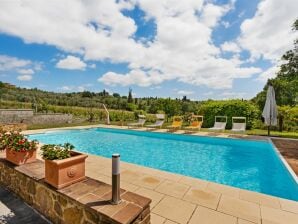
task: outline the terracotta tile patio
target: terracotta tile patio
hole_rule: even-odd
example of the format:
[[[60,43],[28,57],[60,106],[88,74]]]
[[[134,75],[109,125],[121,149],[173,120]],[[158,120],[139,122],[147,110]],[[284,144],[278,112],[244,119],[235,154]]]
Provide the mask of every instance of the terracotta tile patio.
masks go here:
[[[121,188],[128,190],[152,199],[151,208],[151,220],[152,224],[182,224],[186,223],[193,224],[200,223],[205,224],[250,224],[254,223],[271,224],[298,224],[298,202],[287,200],[280,198],[215,183],[162,171],[133,164],[122,162],[121,169]],[[87,159],[86,168],[87,175],[91,177],[110,184],[111,182],[111,160],[100,156],[89,155]],[[138,129],[141,131],[147,130],[145,129]],[[162,132],[163,130],[156,130]]]

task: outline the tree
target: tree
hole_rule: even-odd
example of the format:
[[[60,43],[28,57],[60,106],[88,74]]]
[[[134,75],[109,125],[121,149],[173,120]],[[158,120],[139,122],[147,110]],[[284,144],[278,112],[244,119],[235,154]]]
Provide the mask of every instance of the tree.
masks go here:
[[[102,94],[104,97],[109,96],[109,92],[108,92],[104,89],[102,93]]]
[[[179,115],[181,112],[181,103],[180,105],[179,101],[170,99],[171,98],[169,98],[164,101],[164,110],[167,115],[171,117],[175,115]]]
[[[87,91],[83,91],[82,93],[82,97],[91,98],[92,98],[93,94],[91,92]]]
[[[6,92],[5,85],[4,83],[0,81],[0,101],[1,99],[2,94],[4,94],[5,90]]]
[[[277,104],[281,106],[286,105],[293,106],[297,105],[298,97],[298,37],[294,42],[294,49],[288,51],[282,56],[282,60],[286,62],[281,65],[276,77],[276,78],[268,80],[262,92],[261,92],[252,100],[259,105],[260,108],[263,108],[265,103],[266,97],[266,92],[268,88],[269,84],[270,84],[274,87],[275,91]],[[298,18],[293,25],[293,31],[296,32],[298,31]]]
[[[113,93],[113,97],[118,98],[120,98],[120,94],[118,93]]]
[[[133,89],[129,88],[128,98],[127,102],[129,103],[133,103],[132,90]]]
[[[191,101],[186,97],[188,96],[183,96],[182,101]]]

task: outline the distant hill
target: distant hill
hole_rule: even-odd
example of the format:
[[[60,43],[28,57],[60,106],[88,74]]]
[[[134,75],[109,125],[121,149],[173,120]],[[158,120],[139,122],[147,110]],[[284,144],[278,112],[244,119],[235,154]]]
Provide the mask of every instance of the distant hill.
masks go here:
[[[17,87],[13,85],[6,83],[0,82],[0,96],[1,100],[13,101],[31,103],[45,104],[67,106],[76,106],[89,107],[94,106],[92,107],[98,106],[102,103],[104,103],[106,99],[114,100],[120,98],[126,99],[126,96],[122,97],[121,98],[119,94],[115,94],[116,97],[109,95],[109,93],[104,90],[103,92],[95,93],[87,91],[82,92],[64,93],[51,92],[37,89],[37,88],[30,89]]]
[[[2,100],[2,106],[0,101],[0,107],[4,108],[4,101],[26,103],[28,108],[28,104],[32,104],[32,108],[38,107],[38,111],[46,111],[49,104],[50,105],[74,107],[99,108],[103,102],[109,109],[134,111],[141,110],[150,113],[156,113],[159,111],[163,111],[170,115],[179,114],[197,111],[200,103],[199,101],[191,101],[185,97],[181,99],[159,98],[155,97],[133,98],[131,92],[126,96],[122,96],[118,93],[114,93],[111,95],[105,90],[96,93],[87,91],[82,92],[62,93],[52,92],[36,89],[38,88],[30,89],[22,88],[6,83],[0,82],[0,100]],[[6,105],[12,105],[11,103]],[[18,106],[19,104],[14,104]]]

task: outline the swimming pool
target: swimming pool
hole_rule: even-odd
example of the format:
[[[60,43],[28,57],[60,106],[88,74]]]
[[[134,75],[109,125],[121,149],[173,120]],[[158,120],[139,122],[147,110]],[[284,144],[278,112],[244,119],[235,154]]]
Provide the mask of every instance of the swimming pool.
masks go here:
[[[257,141],[219,138],[213,137],[202,137],[196,136],[146,132],[105,128],[94,128],[92,129],[69,130],[30,135],[29,139],[36,139],[43,143],[61,143],[69,142],[73,144],[79,151],[110,158],[112,154],[117,152],[121,154],[121,160],[132,163],[206,180],[263,193],[298,201],[298,185],[295,181],[278,156],[271,143],[266,141]]]

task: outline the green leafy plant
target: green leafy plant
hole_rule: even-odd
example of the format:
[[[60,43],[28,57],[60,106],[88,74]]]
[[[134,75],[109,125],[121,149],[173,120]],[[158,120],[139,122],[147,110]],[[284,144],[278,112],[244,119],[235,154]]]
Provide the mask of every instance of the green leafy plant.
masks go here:
[[[210,100],[203,103],[202,104],[199,109],[198,114],[204,115],[203,127],[206,128],[212,127],[214,123],[215,116],[228,116],[227,125],[227,129],[231,129],[232,125],[232,117],[247,117],[247,129],[254,128],[256,121],[261,118],[261,113],[259,109],[254,104],[249,101],[243,100],[230,100],[214,101]]]
[[[43,159],[48,160],[60,160],[68,158],[72,157],[71,156],[71,150],[75,148],[74,147],[73,145],[69,143],[66,143],[62,145],[60,143],[59,145],[51,144],[44,145],[41,147],[42,155]]]
[[[18,132],[19,131],[7,132],[3,130],[0,130],[0,151],[7,150],[5,149],[12,150],[19,152],[24,152],[34,150],[36,150],[38,142],[36,140],[30,141],[23,135]]]

